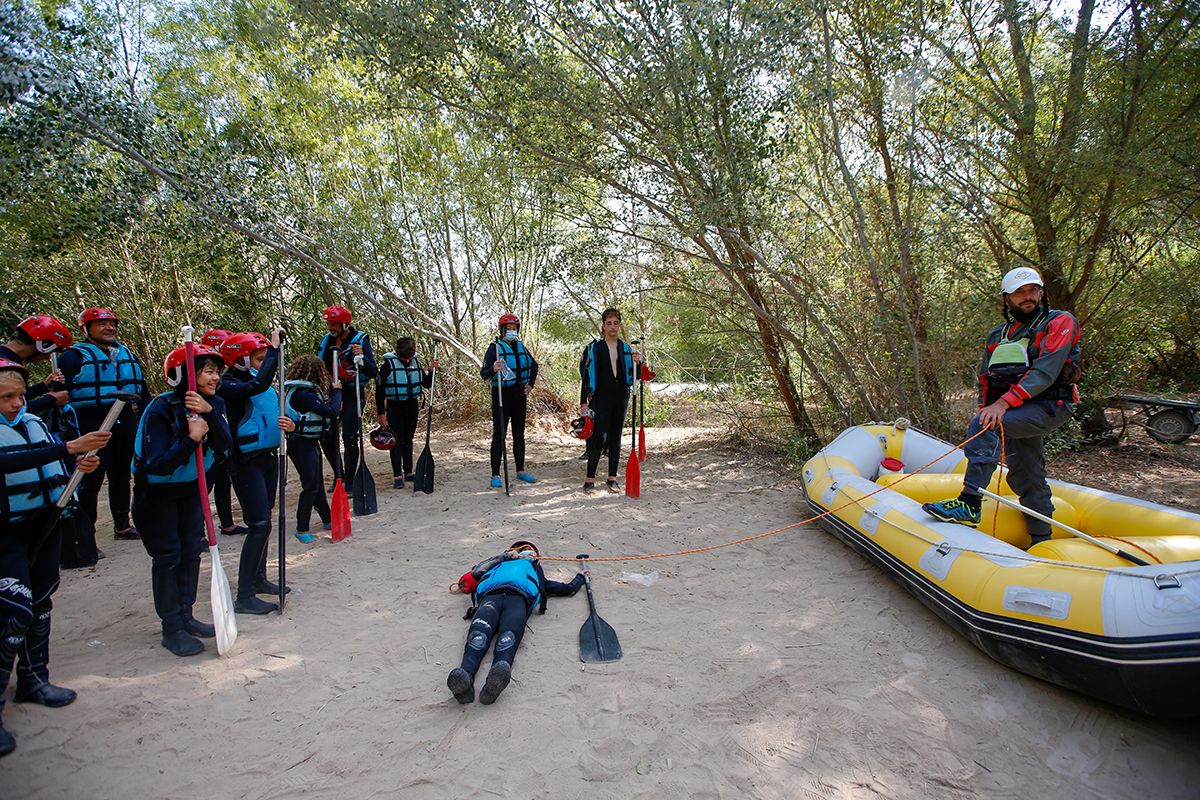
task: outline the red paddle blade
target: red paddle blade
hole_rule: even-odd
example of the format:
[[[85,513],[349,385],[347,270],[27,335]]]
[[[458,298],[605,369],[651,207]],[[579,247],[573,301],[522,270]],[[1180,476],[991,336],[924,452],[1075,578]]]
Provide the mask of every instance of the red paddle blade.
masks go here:
[[[626,466],[625,483],[625,492],[626,496],[636,499],[640,497],[640,470],[639,461],[635,453],[630,453]]]
[[[339,542],[351,536],[351,518],[348,497],[340,477],[336,482],[331,504],[332,530],[332,541]]]
[[[644,426],[640,426],[638,434],[638,460],[644,462],[647,457],[646,440]]]

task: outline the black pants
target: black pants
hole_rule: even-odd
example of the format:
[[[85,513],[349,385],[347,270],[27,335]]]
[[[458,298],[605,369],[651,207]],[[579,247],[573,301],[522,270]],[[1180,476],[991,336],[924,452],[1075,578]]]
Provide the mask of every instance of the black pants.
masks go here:
[[[291,435],[288,439],[287,454],[296,468],[302,488],[297,504],[295,527],[297,532],[308,532],[310,525],[311,513],[315,508],[323,524],[328,524],[331,520],[331,514],[325,491],[319,440]]]
[[[183,629],[195,603],[201,554],[207,549],[207,537],[196,483],[182,485],[160,486],[139,482],[135,492],[133,514],[145,549],[152,559],[152,591],[156,613],[160,617],[163,635],[169,635]]]
[[[226,530],[235,526],[232,510],[232,484],[227,470],[221,466],[213,469],[209,476],[210,481],[221,527]]]
[[[419,412],[419,398],[413,398],[404,401],[386,400],[386,413],[389,424],[397,438],[396,446],[389,453],[394,476],[407,476],[413,474],[413,459],[414,439],[418,424]]]
[[[18,692],[28,691],[48,682],[49,643],[52,596],[59,584],[59,556],[60,536],[57,526],[45,542],[35,562],[31,550],[36,544],[47,518],[44,511],[28,520],[0,526],[0,711],[4,704],[3,698],[15,660],[18,677]]]
[[[594,479],[601,455],[606,449],[608,454],[608,475],[610,479],[616,477],[620,462],[623,427],[629,396],[627,391],[614,397],[595,396],[588,408],[594,412],[593,432],[587,441],[587,479]]]
[[[131,406],[126,405],[112,431],[112,436],[107,446],[99,451],[100,467],[93,472],[84,476],[79,489],[80,503],[84,518],[90,522],[93,541],[98,512],[98,497],[102,484],[107,476],[109,504],[115,530],[123,530],[129,527],[131,498],[131,467],[138,420]],[[98,430],[110,406],[101,406],[92,408],[82,408],[77,411],[81,433],[86,433]]]
[[[494,639],[493,663],[504,661],[512,664],[524,632],[525,626],[531,610],[529,603],[523,595],[502,591],[488,593],[481,598],[479,606],[469,628],[461,667],[471,675],[475,675],[490,643]]]
[[[272,525],[272,513],[275,503],[278,484],[278,450],[270,449],[247,455],[239,455],[233,467],[233,486],[242,510],[244,520],[249,531],[243,544],[239,563],[237,597],[242,600],[253,597],[257,583],[266,580],[266,559]]]
[[[321,440],[322,449],[335,474],[337,474],[338,452],[337,430],[340,429],[342,452],[341,468],[344,484],[348,486],[352,483],[359,461],[359,442],[361,431],[361,419],[353,397],[346,392],[339,418],[338,424],[331,426]]]
[[[491,446],[491,469],[493,475],[499,475],[506,433],[507,424],[511,424],[512,432],[512,453],[516,472],[523,472],[525,467],[525,441],[524,437],[527,407],[524,386],[514,385],[503,388],[503,410],[501,411],[498,391],[493,387],[492,396],[493,436]]]

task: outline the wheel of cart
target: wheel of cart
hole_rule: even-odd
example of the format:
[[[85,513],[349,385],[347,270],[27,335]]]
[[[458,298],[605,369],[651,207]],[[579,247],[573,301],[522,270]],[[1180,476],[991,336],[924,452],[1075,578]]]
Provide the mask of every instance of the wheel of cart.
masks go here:
[[[1200,403],[1155,397],[1127,395],[1119,395],[1114,398],[1123,410],[1126,403],[1141,407],[1136,416],[1145,415],[1144,426],[1151,437],[1160,443],[1175,444],[1182,443],[1192,436],[1200,426]]]

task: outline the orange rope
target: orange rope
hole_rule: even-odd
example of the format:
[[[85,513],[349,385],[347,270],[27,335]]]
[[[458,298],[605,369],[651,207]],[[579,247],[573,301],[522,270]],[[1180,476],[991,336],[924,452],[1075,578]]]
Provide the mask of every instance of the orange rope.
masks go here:
[[[1112,536],[1106,536],[1105,538],[1111,539],[1125,543],[1135,549],[1139,550],[1151,559],[1156,563],[1160,564],[1164,564],[1157,556],[1136,543],[1120,537]]]
[[[981,431],[914,471],[903,476],[890,486],[884,486],[861,497],[817,515],[770,531],[708,546],[672,552],[640,555],[588,558],[589,563],[613,562],[646,560],[680,556],[707,552],[773,536],[802,525],[814,522],[851,506],[858,505],[864,500],[888,489],[914,475],[921,473],[939,461],[952,454],[985,432]],[[579,560],[574,558],[545,556],[539,559],[544,562],[549,561],[569,562]]]

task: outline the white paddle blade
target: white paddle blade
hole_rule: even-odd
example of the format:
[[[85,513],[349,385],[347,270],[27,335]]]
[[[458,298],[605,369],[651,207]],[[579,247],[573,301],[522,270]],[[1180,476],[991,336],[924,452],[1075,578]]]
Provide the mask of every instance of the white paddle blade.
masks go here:
[[[218,547],[214,545],[209,547],[212,558],[212,579],[210,596],[212,608],[213,623],[215,628],[218,655],[226,655],[232,648],[236,640],[238,633],[230,586],[225,572],[220,561]]]

